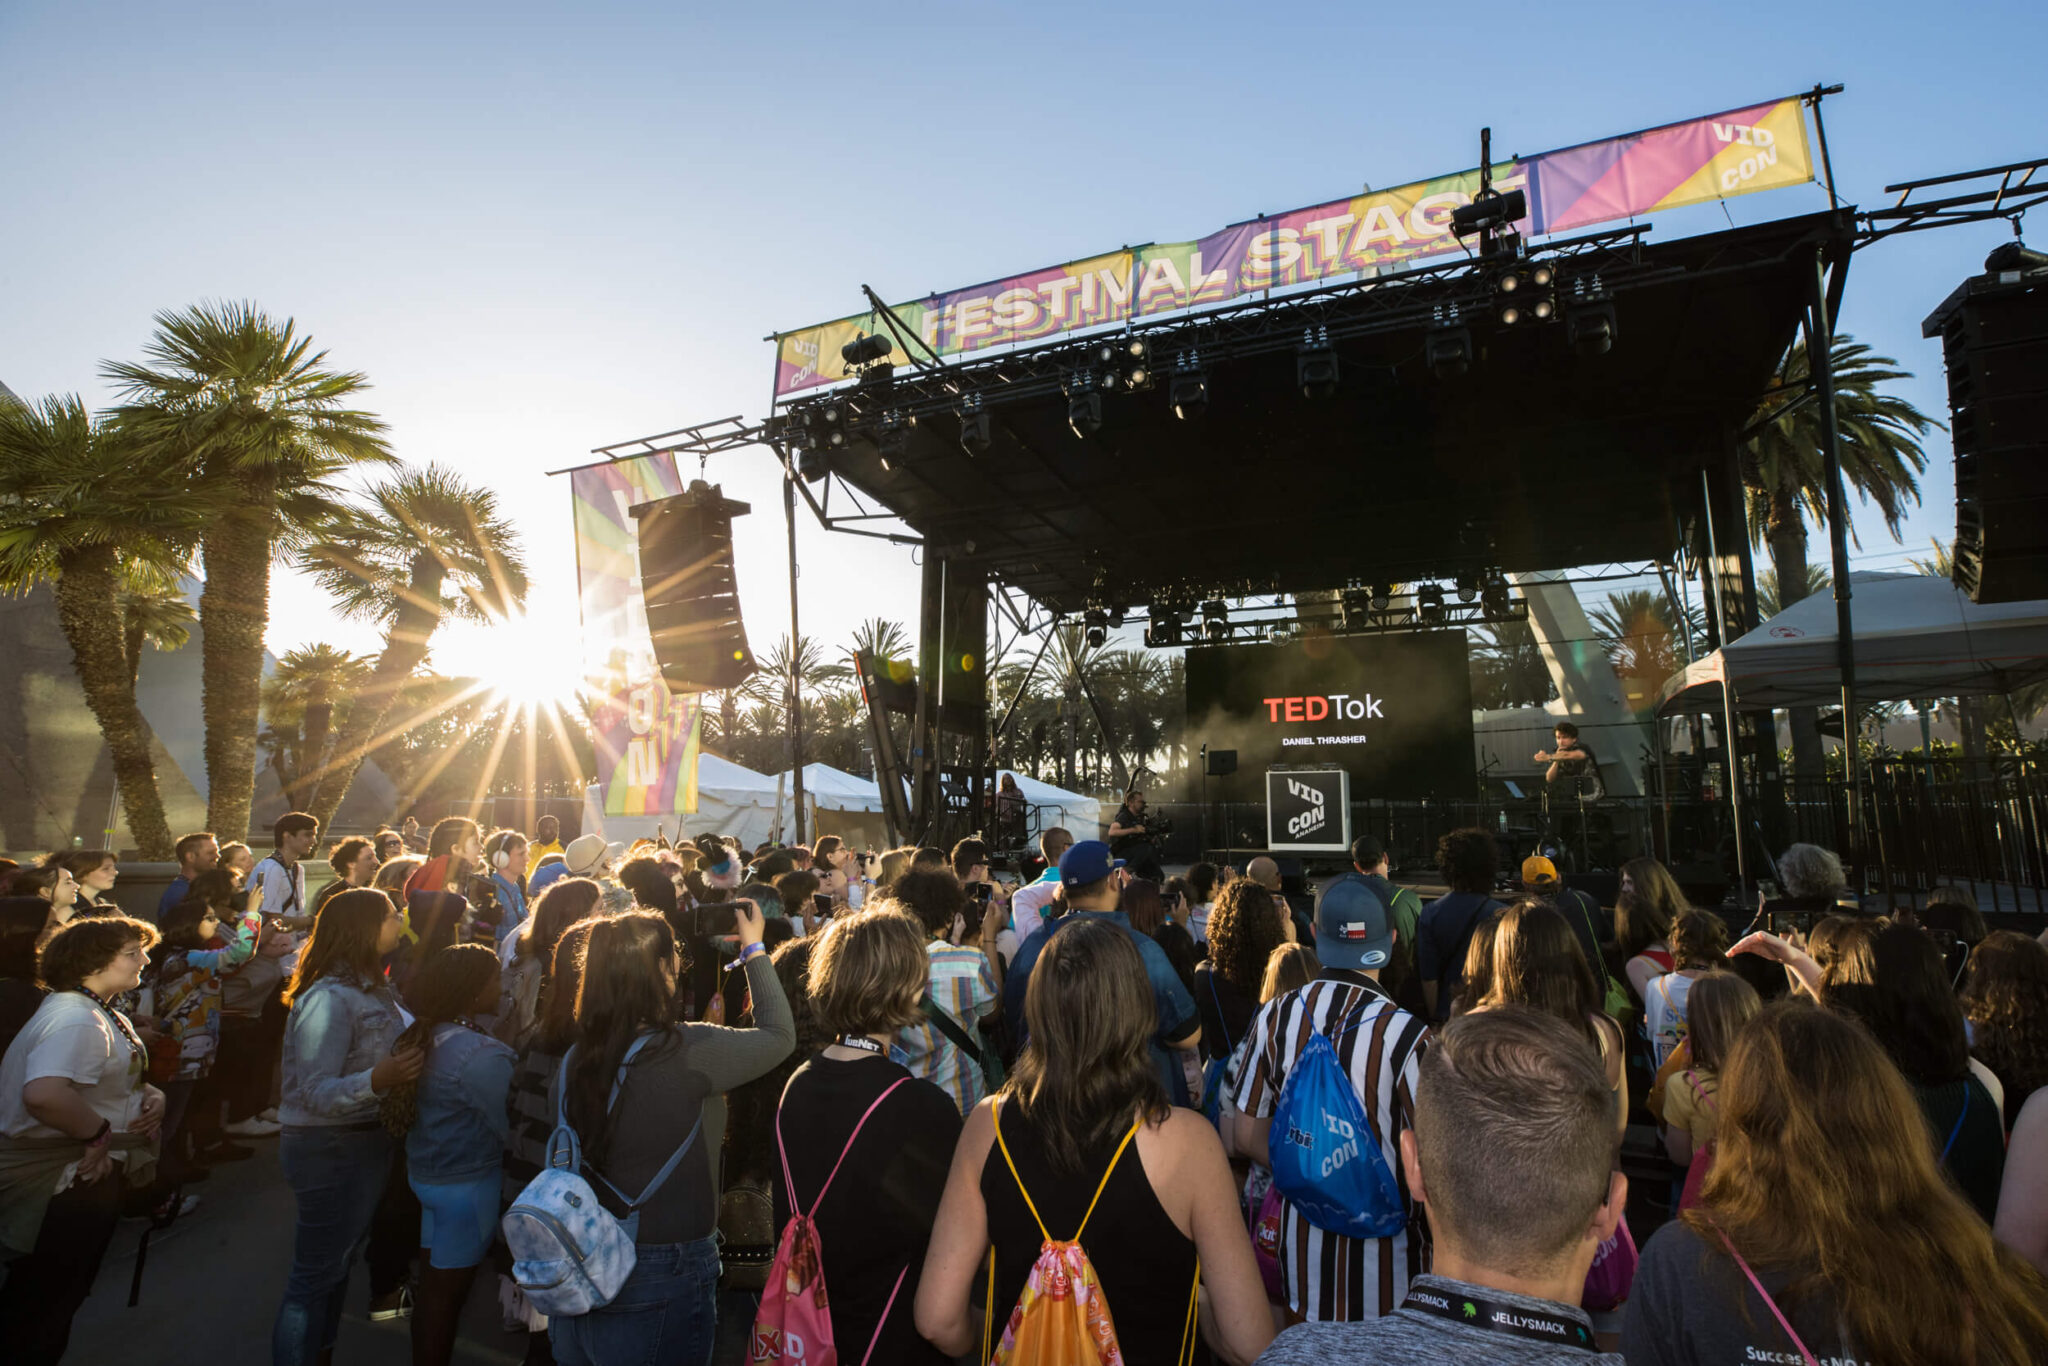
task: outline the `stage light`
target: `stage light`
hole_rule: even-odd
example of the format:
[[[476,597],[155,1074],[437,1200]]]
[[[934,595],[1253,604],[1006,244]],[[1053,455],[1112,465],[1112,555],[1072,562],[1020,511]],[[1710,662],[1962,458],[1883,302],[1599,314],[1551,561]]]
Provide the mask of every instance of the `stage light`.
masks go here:
[[[1473,359],[1473,345],[1469,330],[1461,326],[1433,328],[1425,338],[1425,358],[1433,374],[1440,380],[1454,379],[1468,373]]]
[[[1201,614],[1203,622],[1203,633],[1209,640],[1221,640],[1229,634],[1227,607],[1222,599],[1210,599],[1201,604]]]
[[[970,455],[985,454],[990,448],[992,439],[989,414],[979,409],[961,414],[960,446]]]
[[[1102,423],[1102,398],[1099,392],[1089,391],[1074,394],[1069,401],[1069,426],[1077,437],[1085,438],[1100,431]]]
[[[1302,345],[1297,354],[1297,381],[1305,398],[1329,398],[1337,392],[1339,379],[1339,365],[1337,355],[1331,346],[1326,328],[1318,327],[1312,330],[1305,328]]]
[[[1206,375],[1201,369],[1190,366],[1177,365],[1170,382],[1169,401],[1176,418],[1183,420],[1202,415],[1206,410],[1209,396]]]
[[[1126,608],[1120,606],[1112,606],[1108,612],[1108,621],[1111,629],[1119,629],[1123,628],[1127,620]]]
[[[864,366],[880,360],[889,354],[893,348],[891,340],[887,336],[872,335],[857,335],[855,340],[844,344],[841,349],[842,358],[848,366]]]
[[[1133,337],[1129,342],[1126,349],[1131,358],[1141,362],[1147,359],[1149,352],[1149,342],[1143,337]]]
[[[884,415],[876,440],[877,449],[881,467],[885,471],[889,471],[907,455],[910,428],[915,425],[915,415],[907,416],[892,412]]]
[[[1478,576],[1468,573],[1456,575],[1455,586],[1459,600],[1464,603],[1470,603],[1478,596],[1479,588]]]
[[[1522,312],[1519,306],[1509,302],[1501,307],[1498,314],[1499,320],[1503,326],[1512,326],[1521,320]]]
[[[1107,613],[1100,609],[1090,608],[1084,615],[1084,638],[1088,648],[1099,648],[1105,643],[1108,618]]]
[[[822,480],[830,473],[831,467],[825,452],[817,447],[807,447],[799,452],[797,460],[797,469],[800,476],[808,482],[816,483]]]
[[[1371,624],[1371,603],[1369,591],[1361,589],[1346,589],[1340,596],[1340,605],[1344,629],[1349,630],[1362,630]]]
[[[1392,586],[1385,583],[1375,583],[1370,589],[1370,602],[1374,611],[1378,612],[1386,610],[1390,603],[1392,592]]]
[[[1527,216],[1527,203],[1524,191],[1517,189],[1505,194],[1490,192],[1452,211],[1451,223],[1454,234],[1461,237],[1514,223]]]
[[[1574,350],[1583,357],[1594,357],[1607,353],[1612,346],[1616,332],[1616,311],[1612,300],[1602,293],[1582,292],[1576,287],[1566,315],[1567,337]]]
[[[1480,596],[1482,612],[1485,620],[1491,623],[1509,620],[1512,616],[1512,608],[1507,581],[1498,571],[1491,571],[1485,579]]]
[[[1530,274],[1531,283],[1538,287],[1547,287],[1552,284],[1554,277],[1552,269],[1547,263],[1537,263],[1531,267]]]
[[[1433,582],[1419,586],[1415,596],[1416,614],[1421,623],[1430,626],[1441,625],[1445,618],[1446,610],[1443,587]]]
[[[1145,644],[1152,648],[1176,647],[1181,643],[1181,625],[1180,614],[1167,604],[1153,604],[1148,611],[1148,620],[1144,635]]]

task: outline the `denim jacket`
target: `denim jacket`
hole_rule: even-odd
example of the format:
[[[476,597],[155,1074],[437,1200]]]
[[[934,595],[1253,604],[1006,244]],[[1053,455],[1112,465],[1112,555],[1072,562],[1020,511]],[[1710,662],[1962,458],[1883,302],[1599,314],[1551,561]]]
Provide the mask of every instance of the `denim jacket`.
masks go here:
[[[407,1167],[412,1178],[424,1183],[446,1183],[499,1171],[510,1130],[507,1098],[514,1066],[514,1051],[498,1040],[457,1023],[437,1026],[417,1090],[416,1118],[406,1138]]]
[[[346,969],[323,977],[293,1001],[283,1047],[280,1122],[287,1127],[337,1126],[375,1123],[378,1116],[378,1099],[371,1087],[371,1070],[389,1054],[403,1026],[394,995],[381,981],[368,986]]]

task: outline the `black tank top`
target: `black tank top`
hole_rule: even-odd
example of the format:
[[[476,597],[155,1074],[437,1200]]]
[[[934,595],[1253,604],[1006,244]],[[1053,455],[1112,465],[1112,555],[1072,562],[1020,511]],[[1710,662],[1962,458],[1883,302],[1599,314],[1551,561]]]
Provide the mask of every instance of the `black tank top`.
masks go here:
[[[1176,1227],[1153,1192],[1133,1140],[1121,1154],[1080,1241],[1099,1278],[1125,1362],[1132,1366],[1172,1366],[1181,1356],[1196,1265],[1195,1243]],[[1049,1235],[1066,1240],[1078,1229],[1123,1133],[1085,1155],[1081,1174],[1059,1173],[1050,1164],[1040,1132],[1014,1100],[1004,1100],[997,1114],[1001,1137]],[[998,1341],[1043,1245],[1041,1233],[1004,1159],[1002,1146],[992,1143],[980,1181],[995,1258],[995,1337]]]

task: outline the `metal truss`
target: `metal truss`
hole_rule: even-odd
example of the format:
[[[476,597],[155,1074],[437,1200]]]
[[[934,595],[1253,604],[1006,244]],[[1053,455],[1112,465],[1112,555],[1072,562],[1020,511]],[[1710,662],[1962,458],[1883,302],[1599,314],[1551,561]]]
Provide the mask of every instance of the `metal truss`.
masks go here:
[[[2011,222],[2015,236],[2019,235],[2021,218],[2028,209],[2048,202],[2048,157],[2019,163],[1889,185],[1884,193],[1899,195],[1892,207],[1859,214],[1858,248],[1904,233],[2003,219]],[[1933,199],[1912,200],[1915,192],[1936,187],[1956,187],[1960,192]]]
[[[1402,632],[1494,626],[1529,620],[1527,598],[1512,597],[1503,611],[1488,612],[1481,602],[1447,602],[1431,620],[1413,606],[1390,606],[1376,609],[1353,601],[1302,605],[1279,616],[1245,616],[1241,608],[1236,615],[1176,625],[1169,638],[1157,638],[1148,624],[1144,644],[1155,649],[1210,644],[1281,642],[1312,632],[1334,636],[1365,636]]]

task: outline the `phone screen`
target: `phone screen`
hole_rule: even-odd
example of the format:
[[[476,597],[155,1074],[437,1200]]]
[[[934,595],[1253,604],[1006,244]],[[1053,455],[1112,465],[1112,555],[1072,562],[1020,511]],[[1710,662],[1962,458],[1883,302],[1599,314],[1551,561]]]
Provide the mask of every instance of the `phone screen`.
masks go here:
[[[815,913],[821,916],[828,916],[832,914],[833,906],[831,897],[824,893],[814,893],[813,900]]]

